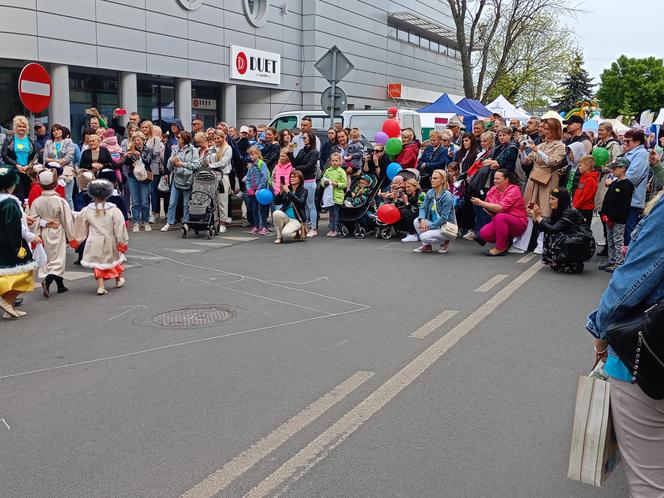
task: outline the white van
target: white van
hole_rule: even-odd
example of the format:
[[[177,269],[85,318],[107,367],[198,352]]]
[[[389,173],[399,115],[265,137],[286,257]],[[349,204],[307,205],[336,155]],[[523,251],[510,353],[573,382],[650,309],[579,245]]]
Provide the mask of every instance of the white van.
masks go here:
[[[364,136],[372,141],[375,133],[381,130],[383,122],[387,119],[387,110],[376,110],[349,110],[342,113],[341,117],[335,118],[333,122],[341,122],[345,128],[359,128]],[[325,130],[329,128],[332,122],[329,116],[321,110],[299,111],[293,111],[281,112],[274,117],[270,125],[278,130],[300,128],[301,119],[305,116],[311,118],[313,128],[319,130]],[[420,116],[417,111],[410,109],[398,109],[398,116],[402,128],[413,128],[416,138],[421,139],[422,135]]]

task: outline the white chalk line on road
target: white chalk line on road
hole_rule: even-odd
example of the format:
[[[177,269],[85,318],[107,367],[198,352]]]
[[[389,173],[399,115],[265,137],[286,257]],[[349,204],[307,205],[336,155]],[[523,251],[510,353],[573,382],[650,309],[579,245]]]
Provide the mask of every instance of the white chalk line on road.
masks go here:
[[[498,274],[493,277],[489,280],[474,290],[474,292],[483,293],[487,292],[497,285],[510,275]]]
[[[214,496],[226,488],[236,479],[244,474],[260,461],[290,439],[295,434],[306,427],[355,390],[373,376],[374,372],[358,371],[326,394],[268,434],[256,443],[202,481],[183,494],[181,498],[208,498]]]
[[[253,333],[261,333],[278,328],[292,326],[317,320],[336,317],[364,311],[372,307],[366,306],[351,310],[334,313],[328,315],[305,318],[289,322],[254,328],[220,335],[185,341],[170,344],[117,355],[108,356],[84,361],[20,372],[0,376],[0,380],[4,380],[17,377],[54,371],[69,368],[131,357],[154,352],[160,351],[222,339],[230,337]]]
[[[399,393],[414,381],[461,339],[486,318],[541,269],[542,265],[538,263],[527,269],[473,312],[444,336],[438,340],[352,409],[300,451],[271,474],[245,495],[245,498],[257,498],[267,496],[286,484],[298,480],[352,434]]]
[[[458,311],[452,310],[444,310],[444,311],[425,324],[414,332],[408,336],[414,338],[423,339],[446,322],[457,314],[458,314]]]

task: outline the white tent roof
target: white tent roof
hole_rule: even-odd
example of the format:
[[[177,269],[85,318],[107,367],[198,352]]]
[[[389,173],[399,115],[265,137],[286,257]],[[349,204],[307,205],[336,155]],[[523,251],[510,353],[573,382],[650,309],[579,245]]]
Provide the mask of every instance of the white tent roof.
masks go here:
[[[659,113],[656,118],[653,122],[653,124],[660,125],[660,126],[664,124],[664,108],[660,109]]]
[[[491,111],[500,115],[506,119],[512,119],[527,120],[530,116],[525,113],[520,111],[507,100],[504,96],[500,95],[491,103],[484,106]]]
[[[553,110],[549,110],[541,116],[541,119],[545,119],[554,118],[558,120],[562,123],[564,119],[559,113]]]
[[[608,122],[612,125],[614,130],[618,133],[620,134],[625,132],[631,129],[631,128],[623,124],[620,120],[614,119],[605,119],[604,122]]]

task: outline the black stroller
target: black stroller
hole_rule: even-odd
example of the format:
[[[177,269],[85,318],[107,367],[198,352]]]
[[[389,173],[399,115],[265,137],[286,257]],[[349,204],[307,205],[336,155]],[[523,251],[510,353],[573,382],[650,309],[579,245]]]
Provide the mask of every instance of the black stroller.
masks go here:
[[[376,238],[381,238],[388,241],[400,233],[395,226],[381,222],[376,215],[372,215],[375,221],[376,227],[375,234]],[[421,177],[420,175],[420,171],[414,168],[407,168],[409,169],[404,169],[399,172],[399,176],[402,176],[406,180],[413,178],[420,182]]]
[[[215,173],[209,169],[205,169],[195,173],[189,204],[189,222],[183,225],[183,238],[186,238],[187,232],[186,225],[193,229],[196,236],[202,231],[207,231],[207,236],[210,240],[215,233],[219,233],[219,220],[214,219],[217,212],[217,196],[219,181]]]
[[[346,238],[352,234],[355,238],[361,239],[375,229],[375,200],[380,188],[379,181],[372,175],[362,175],[371,177],[370,190],[366,200],[359,206],[350,206],[342,205],[340,211],[340,224],[339,237]],[[351,188],[352,189],[362,176],[357,176],[353,181]]]

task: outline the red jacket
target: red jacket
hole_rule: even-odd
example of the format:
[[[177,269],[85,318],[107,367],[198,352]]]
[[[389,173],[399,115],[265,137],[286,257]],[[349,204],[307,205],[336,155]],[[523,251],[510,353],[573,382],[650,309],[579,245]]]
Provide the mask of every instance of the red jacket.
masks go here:
[[[34,201],[36,199],[41,196],[43,190],[41,186],[38,182],[33,181],[32,184],[31,189],[29,193],[28,200],[28,206],[30,207]],[[58,185],[55,189],[56,192],[60,197],[65,198],[65,194],[63,186]]]
[[[591,171],[581,175],[578,185],[573,197],[573,207],[580,210],[590,210],[595,208],[595,196],[598,189],[599,175],[598,171]]]
[[[419,148],[417,143],[413,142],[404,146],[400,154],[396,157],[395,162],[401,165],[403,169],[412,168],[416,168],[417,164]]]

